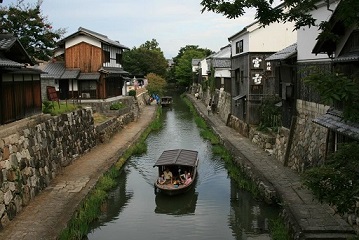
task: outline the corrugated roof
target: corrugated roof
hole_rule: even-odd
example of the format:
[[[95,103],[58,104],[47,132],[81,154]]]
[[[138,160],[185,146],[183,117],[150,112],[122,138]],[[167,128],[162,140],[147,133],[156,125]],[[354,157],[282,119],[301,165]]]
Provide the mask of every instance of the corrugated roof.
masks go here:
[[[78,76],[80,72],[80,69],[66,69],[62,75],[61,74],[61,79],[76,79]]]
[[[78,77],[79,80],[98,80],[100,76],[100,73],[80,73]]]
[[[313,122],[330,129],[336,132],[340,133],[353,139],[359,140],[359,123],[354,123],[347,121],[343,120],[342,115],[340,111],[331,109],[325,114],[319,117],[314,119]]]
[[[273,54],[267,58],[266,57],[266,61],[284,60],[289,58],[290,57],[294,56],[297,52],[297,43],[295,43]]]
[[[173,150],[167,150],[163,152],[159,158],[154,166],[174,165],[189,166],[194,166],[196,163],[198,159],[198,152],[193,150],[179,149],[175,149]]]

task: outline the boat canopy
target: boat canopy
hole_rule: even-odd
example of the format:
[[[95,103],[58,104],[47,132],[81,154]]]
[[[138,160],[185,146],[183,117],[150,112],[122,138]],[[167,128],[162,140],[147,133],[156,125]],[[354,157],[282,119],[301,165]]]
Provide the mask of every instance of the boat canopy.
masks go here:
[[[167,150],[163,152],[157,161],[154,166],[174,165],[185,166],[195,166],[198,159],[198,152],[193,150],[179,149],[176,149],[172,150]]]

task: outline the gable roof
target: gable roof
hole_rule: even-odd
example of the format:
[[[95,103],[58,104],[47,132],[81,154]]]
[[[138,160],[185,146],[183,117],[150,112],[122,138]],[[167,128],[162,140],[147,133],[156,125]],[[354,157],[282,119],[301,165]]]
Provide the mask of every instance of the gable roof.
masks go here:
[[[65,63],[63,62],[49,62],[44,66],[43,71],[46,73],[41,74],[41,78],[47,79],[52,78],[56,79],[60,79],[62,75],[65,71]]]
[[[20,66],[24,66],[24,64],[29,64],[33,65],[35,63],[32,59],[28,54],[18,39],[12,34],[6,33],[8,34],[0,34],[0,53],[2,53],[2,57],[4,61],[4,59],[23,64]],[[5,64],[12,64],[9,62]]]
[[[124,49],[129,49],[127,50],[131,49],[121,44],[117,41],[109,39],[106,35],[101,34],[87,29],[82,27],[79,27],[77,32],[74,33],[63,39],[58,42],[59,45],[64,44],[68,39],[73,38],[80,35],[85,35],[96,39],[101,42],[109,45],[112,46]]]

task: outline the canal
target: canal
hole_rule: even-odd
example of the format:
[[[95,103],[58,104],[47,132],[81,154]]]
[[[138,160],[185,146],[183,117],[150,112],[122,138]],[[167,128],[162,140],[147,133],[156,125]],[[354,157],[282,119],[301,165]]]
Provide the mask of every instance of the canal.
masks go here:
[[[196,125],[193,115],[180,96],[174,95],[174,103],[171,109],[164,108],[162,116],[163,127],[160,131],[151,133],[146,140],[148,148],[147,153],[139,157],[131,157],[122,169],[117,188],[112,191],[107,202],[103,207],[103,212],[88,234],[88,239],[121,239],[128,240],[187,239],[200,240],[236,239],[240,240],[251,239],[269,239],[268,224],[269,220],[278,217],[279,209],[253,198],[249,193],[238,188],[233,180],[229,177],[223,161],[219,157],[212,154],[211,144],[201,138],[199,130]],[[163,150],[182,148],[198,151],[200,160],[196,185],[193,190],[179,196],[171,197],[155,194],[153,184],[157,176],[157,169],[152,167]]]

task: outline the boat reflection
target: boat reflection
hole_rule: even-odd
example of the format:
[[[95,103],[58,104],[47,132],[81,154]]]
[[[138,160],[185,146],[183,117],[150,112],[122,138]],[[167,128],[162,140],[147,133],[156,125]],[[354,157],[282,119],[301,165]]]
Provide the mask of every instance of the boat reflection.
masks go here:
[[[161,214],[176,215],[184,215],[196,213],[195,212],[198,196],[198,193],[196,192],[194,187],[193,189],[191,189],[187,192],[183,194],[174,196],[170,196],[162,194],[157,194],[155,197],[156,208],[155,209],[155,213]]]

